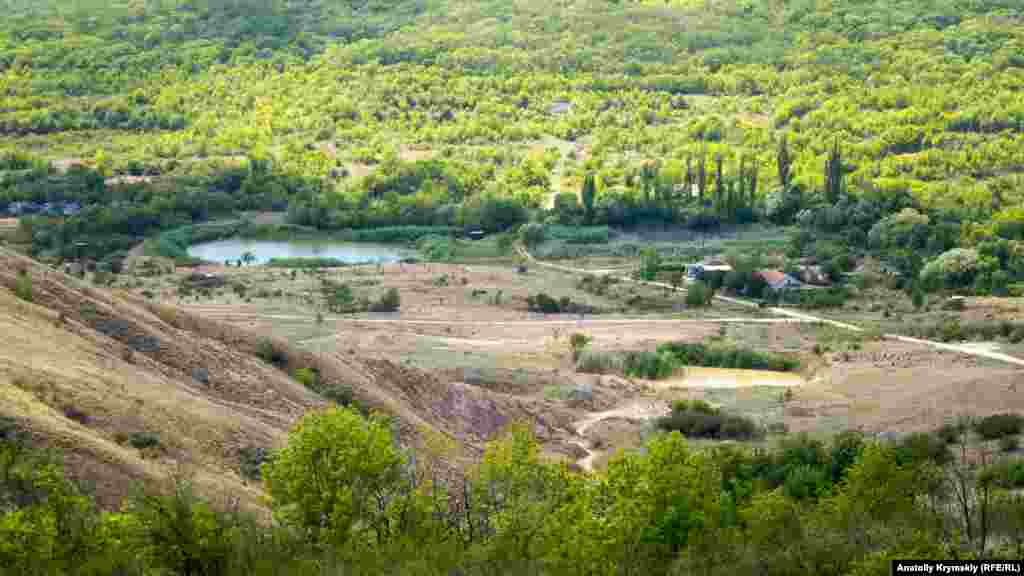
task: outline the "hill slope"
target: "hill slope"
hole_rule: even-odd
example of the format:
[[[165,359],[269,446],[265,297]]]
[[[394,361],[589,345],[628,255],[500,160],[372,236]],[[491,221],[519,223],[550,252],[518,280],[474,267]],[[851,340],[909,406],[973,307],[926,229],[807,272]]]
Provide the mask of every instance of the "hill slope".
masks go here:
[[[404,442],[415,442],[419,432],[435,428],[413,412],[406,398],[424,396],[424,389],[442,384],[422,374],[383,362],[361,363],[358,359],[318,358],[278,342],[272,343],[280,368],[258,358],[259,337],[166,307],[148,304],[128,295],[101,290],[6,250],[0,249],[0,333],[5,334],[0,351],[0,423],[28,433],[35,443],[61,449],[73,475],[95,488],[98,501],[111,507],[125,495],[132,481],[154,481],[174,471],[191,474],[203,491],[233,496],[250,505],[257,505],[261,491],[243,478],[242,469],[251,469],[257,448],[280,447],[290,426],[306,411],[327,405],[327,401],[289,377],[288,372],[304,365],[320,372],[319,390],[349,388],[361,405],[399,416]],[[31,284],[31,302],[15,296],[15,287]],[[29,281],[18,278],[22,269]]]

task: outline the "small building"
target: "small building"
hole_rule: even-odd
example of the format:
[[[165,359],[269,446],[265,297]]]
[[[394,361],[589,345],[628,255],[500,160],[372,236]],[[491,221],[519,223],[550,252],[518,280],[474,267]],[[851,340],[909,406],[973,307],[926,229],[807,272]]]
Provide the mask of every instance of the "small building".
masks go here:
[[[793,289],[798,289],[802,286],[801,282],[793,277],[778,270],[763,270],[754,273],[764,280],[769,288],[777,291]]]

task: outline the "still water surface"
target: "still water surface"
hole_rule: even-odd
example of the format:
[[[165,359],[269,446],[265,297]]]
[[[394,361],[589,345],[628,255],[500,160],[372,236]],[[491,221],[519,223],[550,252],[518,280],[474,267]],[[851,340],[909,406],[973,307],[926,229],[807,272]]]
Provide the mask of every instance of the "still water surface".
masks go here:
[[[383,262],[395,262],[413,255],[411,250],[392,245],[355,242],[339,242],[319,240],[299,241],[288,241],[252,240],[237,238],[232,238],[192,245],[188,250],[189,255],[204,260],[221,263],[227,260],[237,261],[247,252],[253,253],[257,263],[262,264],[273,258],[334,258],[349,264],[359,264]]]

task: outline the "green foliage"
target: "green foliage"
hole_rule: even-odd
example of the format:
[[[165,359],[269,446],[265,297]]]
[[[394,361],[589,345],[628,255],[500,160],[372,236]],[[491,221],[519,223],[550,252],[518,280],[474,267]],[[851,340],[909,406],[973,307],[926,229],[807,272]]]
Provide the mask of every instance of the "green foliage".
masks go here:
[[[259,481],[262,476],[262,466],[271,459],[268,450],[262,447],[256,446],[244,446],[239,450],[240,472],[243,478],[253,481]]]
[[[576,362],[576,371],[583,373],[608,374],[622,373],[623,367],[622,356],[618,354],[604,352],[592,351],[583,351],[579,356]]]
[[[157,433],[148,431],[137,431],[129,434],[127,440],[129,445],[139,450],[158,449],[161,445],[160,437]]]
[[[257,343],[255,352],[257,356],[266,362],[279,368],[283,368],[287,364],[287,359],[283,351],[269,338],[261,338]]]
[[[306,367],[308,368],[300,368],[295,370],[294,377],[296,381],[297,381],[305,387],[314,390],[318,388],[319,380],[317,372],[314,369]]]
[[[321,291],[324,297],[327,308],[333,313],[351,313],[360,311],[356,301],[355,296],[351,288],[348,284],[327,280],[322,283]]]
[[[400,306],[400,295],[397,288],[391,287],[375,302],[371,303],[368,309],[371,312],[394,312],[399,310]]]
[[[18,270],[15,281],[14,294],[19,298],[27,302],[33,302],[33,288],[31,276],[29,275],[27,271],[22,269],[23,270]]]
[[[569,339],[569,344],[572,357],[574,363],[578,361],[581,355],[592,340],[591,336],[581,333],[573,333]]]
[[[668,431],[677,431],[688,437],[720,439],[748,440],[762,437],[765,433],[755,422],[743,416],[728,414],[723,414],[718,410],[696,401],[689,406],[684,403],[672,405],[672,412],[667,416],[661,418],[657,421],[657,425],[660,429]]]
[[[526,298],[528,311],[546,314],[589,314],[598,313],[597,309],[589,305],[571,300],[567,295],[557,299],[543,292],[534,295],[529,296]]]
[[[695,308],[702,307],[708,304],[710,300],[710,292],[707,287],[703,282],[697,281],[699,282],[694,282],[687,287],[686,296],[686,306]]]
[[[640,256],[641,260],[640,264],[639,275],[640,279],[648,281],[652,281],[656,279],[660,270],[661,260],[656,250],[650,248],[642,250]]]
[[[1024,430],[1024,417],[1019,414],[1007,413],[990,415],[977,421],[974,426],[975,431],[983,438],[989,440],[1018,435]]]
[[[136,495],[128,505],[133,523],[131,537],[136,540],[133,547],[146,564],[156,569],[179,574],[210,574],[226,572],[230,565],[235,535],[226,516],[213,510],[209,505],[196,497],[188,483],[177,483],[169,494],[143,492]]]
[[[584,372],[593,367],[604,373],[609,366],[620,367],[624,375],[649,379],[662,379],[670,377],[680,368],[686,366],[698,366],[779,371],[794,371],[799,369],[800,363],[795,359],[782,354],[765,353],[725,344],[706,345],[702,343],[675,342],[659,345],[655,351],[627,352],[619,354],[619,358],[613,361],[601,356],[596,356],[577,363],[577,369]]]
[[[613,232],[608,226],[572,226],[548,225],[543,228],[543,234],[539,237],[540,241],[549,240],[554,240],[570,244],[607,244],[611,239]]]
[[[401,489],[403,457],[393,443],[389,423],[380,419],[365,419],[352,409],[332,408],[325,411],[306,415],[292,433],[287,447],[281,450],[264,472],[267,489],[274,502],[276,515],[280,521],[303,531],[315,542],[323,546],[371,546],[373,542],[392,538],[401,518],[399,514],[409,498]]]
[[[543,242],[546,236],[545,229],[541,224],[535,223],[530,223],[520,227],[520,239],[523,244],[529,248],[537,245]]]

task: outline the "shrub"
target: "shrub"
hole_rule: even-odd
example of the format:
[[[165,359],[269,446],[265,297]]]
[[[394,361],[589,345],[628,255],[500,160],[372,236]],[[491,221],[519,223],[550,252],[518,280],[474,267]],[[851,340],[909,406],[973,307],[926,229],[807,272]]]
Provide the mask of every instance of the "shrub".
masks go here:
[[[547,314],[553,314],[561,312],[557,301],[553,298],[542,292],[535,296],[531,296],[527,298],[528,307],[530,311],[539,312]]]
[[[389,288],[381,297],[380,299],[369,306],[369,311],[374,312],[393,312],[399,310],[400,306],[400,295],[397,288]]]
[[[1024,425],[1024,417],[1018,414],[1005,413],[992,415],[979,420],[974,427],[976,432],[986,440],[992,440],[1015,435],[1020,434]]]
[[[286,362],[286,358],[283,351],[279,350],[275,344],[268,338],[261,338],[257,343],[256,355],[268,363],[280,368],[284,366]]]
[[[952,460],[952,455],[946,442],[935,436],[925,433],[913,433],[901,440],[897,446],[896,452],[901,461],[907,463],[920,463],[929,461],[939,465],[944,465]]]
[[[352,389],[346,386],[340,385],[331,385],[323,388],[320,392],[321,395],[341,406],[350,406],[355,404],[355,398]]]
[[[963,427],[953,423],[945,423],[935,431],[935,435],[947,444],[952,444],[958,441],[961,437],[963,433]]]
[[[243,478],[254,481],[261,480],[261,468],[264,463],[270,460],[269,451],[263,447],[251,446],[244,446],[239,451],[240,472]]]
[[[304,387],[315,390],[318,383],[318,374],[314,369],[306,367],[308,368],[300,368],[295,371],[294,376],[295,380],[302,384]]]
[[[344,283],[336,283],[332,281],[326,281],[322,288],[322,293],[326,301],[327,308],[334,313],[349,313],[358,311],[358,307],[355,304],[355,297],[350,287]]]
[[[623,367],[622,356],[618,354],[612,353],[589,351],[584,351],[580,355],[576,362],[576,370],[580,372],[587,373],[604,374],[621,372]]]
[[[156,433],[147,431],[138,431],[128,435],[127,441],[130,446],[139,450],[143,450],[153,448],[159,448],[161,444],[159,436]]]
[[[662,379],[671,376],[681,364],[670,354],[644,351],[627,353],[624,358],[623,367],[624,373],[628,376],[650,379]]]
[[[542,243],[545,239],[545,229],[541,224],[535,223],[530,223],[521,227],[519,233],[520,239],[525,246],[532,247]]]
[[[1006,452],[1011,452],[1015,451],[1019,448],[1020,442],[1018,436],[1005,436],[999,439],[999,447],[1001,451]]]
[[[724,414],[701,401],[695,401],[689,404],[685,402],[674,404],[672,412],[667,416],[658,419],[657,427],[666,431],[677,431],[685,436],[702,438],[748,440],[762,437],[764,432],[755,422],[748,418],[736,415]]]
[[[20,269],[17,273],[15,284],[14,292],[17,297],[28,302],[33,302],[33,287],[31,277],[25,269]]]
[[[574,363],[579,359],[580,355],[592,339],[584,333],[573,333],[570,337],[569,343]]]
[[[703,282],[695,282],[687,288],[686,297],[686,303],[688,307],[702,307],[708,302],[707,293],[707,288]]]
[[[1005,460],[994,465],[987,470],[988,475],[992,478],[997,486],[1006,489],[1015,489],[1024,488],[1024,460],[1012,459],[1014,460]]]

